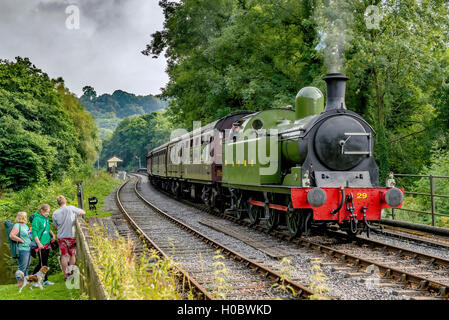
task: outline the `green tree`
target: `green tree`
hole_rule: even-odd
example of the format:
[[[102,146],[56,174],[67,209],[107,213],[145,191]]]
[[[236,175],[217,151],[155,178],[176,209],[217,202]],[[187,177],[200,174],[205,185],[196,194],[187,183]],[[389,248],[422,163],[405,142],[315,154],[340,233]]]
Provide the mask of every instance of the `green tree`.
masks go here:
[[[306,1],[288,0],[280,2],[273,0],[239,1],[232,0],[210,1],[185,0],[178,3],[161,1],[161,5],[164,9],[166,18],[163,30],[153,34],[151,42],[143,53],[157,58],[165,48],[169,66],[168,71],[171,80],[163,92],[164,97],[171,98],[169,113],[176,123],[181,123],[190,128],[193,120],[211,121],[239,109],[259,110],[293,103],[295,95],[302,84],[309,85],[316,76],[320,59],[314,49],[318,42],[315,37],[315,28],[311,15],[313,8],[313,2]]]
[[[435,107],[434,92],[439,89],[448,70],[448,62],[447,58],[449,13],[447,5],[442,1],[387,0],[389,1],[365,1],[351,2],[353,11],[359,13],[354,15],[354,35],[347,53],[346,70],[350,77],[348,97],[351,105],[367,118],[379,132],[376,138],[377,146],[376,154],[380,164],[381,177],[385,178],[388,171],[418,172],[422,164],[428,163],[432,141],[421,134],[428,131],[435,115]],[[379,28],[368,29],[364,14],[367,6],[377,4],[382,15]]]
[[[91,100],[95,99],[97,97],[97,93],[96,92],[92,86],[86,86],[82,88],[83,94],[83,95],[86,99]]]
[[[81,105],[76,96],[73,94],[66,88],[62,79],[58,79],[54,81],[56,89],[62,98],[62,108],[68,113],[74,124],[77,134],[77,146],[76,144],[77,152],[80,154],[83,161],[90,165],[94,163],[101,147],[101,143],[99,137],[98,129],[95,124],[93,116],[86,111],[83,105]]]
[[[45,179],[61,178],[70,170],[96,157],[97,144],[96,129],[90,117],[80,105],[74,104],[73,97],[64,87],[62,78],[51,80],[46,73],[34,66],[28,58],[17,57],[15,62],[0,59],[0,188],[10,188],[19,189],[29,184]],[[83,131],[83,125],[91,127]]]
[[[79,102],[85,106],[87,111],[93,115],[96,123],[100,129],[100,137],[103,137],[106,132],[112,132],[118,125],[122,119],[129,117],[143,115],[151,112],[160,110],[165,108],[167,104],[165,101],[151,95],[143,96],[139,96],[120,90],[116,90],[112,95],[108,94],[104,94],[98,97],[92,87],[86,85],[83,96],[80,97]]]
[[[142,165],[145,165],[146,156],[150,150],[168,141],[172,127],[169,121],[163,113],[153,113],[122,120],[112,135],[105,136],[103,140],[103,148],[100,160],[102,164],[106,164],[107,159],[115,155],[122,159],[121,167],[132,170],[138,166],[138,161],[135,156],[140,157]]]
[[[379,163],[382,183],[389,171],[416,173],[429,164],[434,140],[438,138],[443,142],[441,132],[446,126],[448,100],[445,100],[444,81],[449,75],[449,28],[449,15],[447,1],[435,0],[385,0],[338,1],[322,0],[222,0],[218,1],[194,0],[169,1],[165,0],[159,2],[164,11],[165,20],[163,29],[155,33],[143,53],[156,58],[164,53],[168,60],[169,82],[163,91],[163,96],[171,101],[167,114],[173,122],[191,128],[193,119],[209,122],[238,109],[261,110],[293,103],[296,94],[301,87],[313,85],[325,92],[325,83],[321,80],[328,70],[323,62],[330,45],[334,43],[345,56],[345,72],[350,79],[346,93],[348,107],[365,117],[377,132],[375,143],[375,155]],[[323,24],[321,12],[326,12],[335,22],[342,16],[349,22],[342,25],[344,45],[338,46],[339,37]],[[379,28],[368,28],[365,13],[369,5],[376,5],[381,13]],[[336,2],[338,10],[322,10],[331,8]]]

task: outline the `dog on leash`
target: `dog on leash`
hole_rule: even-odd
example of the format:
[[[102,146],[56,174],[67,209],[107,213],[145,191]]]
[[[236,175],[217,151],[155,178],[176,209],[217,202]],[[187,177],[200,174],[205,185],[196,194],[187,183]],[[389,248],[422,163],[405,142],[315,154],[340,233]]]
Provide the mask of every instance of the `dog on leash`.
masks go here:
[[[23,281],[22,287],[21,287],[19,291],[20,293],[27,284],[31,290],[34,284],[36,284],[42,291],[43,287],[43,280],[45,276],[45,274],[49,271],[50,267],[44,266],[40,269],[40,271],[33,275],[26,276],[25,277],[23,272],[19,270],[16,272],[16,276],[22,279]]]

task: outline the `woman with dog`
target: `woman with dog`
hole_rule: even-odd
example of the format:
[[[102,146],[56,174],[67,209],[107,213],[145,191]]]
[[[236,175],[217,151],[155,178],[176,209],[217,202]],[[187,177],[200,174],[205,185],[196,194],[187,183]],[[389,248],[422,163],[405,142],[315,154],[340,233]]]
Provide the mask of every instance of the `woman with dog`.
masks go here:
[[[28,269],[31,261],[30,256],[30,245],[31,241],[30,230],[27,225],[28,221],[26,212],[19,212],[16,217],[14,226],[9,235],[12,240],[18,242],[19,244],[18,248],[19,252],[18,267],[18,271],[21,271],[26,277],[28,274]],[[18,277],[16,272],[16,278],[18,282],[18,286],[22,288],[23,280],[21,277]]]
[[[35,274],[43,267],[48,265],[48,259],[51,248],[51,241],[55,241],[55,237],[54,233],[50,229],[49,215],[51,209],[48,204],[44,204],[34,215],[34,218],[32,222],[32,234],[33,238],[36,243],[37,247],[37,253],[39,260],[39,262],[32,273]],[[44,285],[52,285],[55,284],[48,280],[48,274],[45,274]]]

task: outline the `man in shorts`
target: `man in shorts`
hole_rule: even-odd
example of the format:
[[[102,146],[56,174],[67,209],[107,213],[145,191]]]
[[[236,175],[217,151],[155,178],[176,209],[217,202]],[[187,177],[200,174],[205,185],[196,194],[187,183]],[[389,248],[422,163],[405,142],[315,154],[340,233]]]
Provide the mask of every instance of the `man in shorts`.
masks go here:
[[[67,202],[65,197],[61,195],[57,199],[59,209],[55,210],[52,218],[53,224],[57,229],[57,234],[61,257],[61,266],[64,273],[65,281],[72,274],[74,266],[76,262],[76,250],[75,227],[75,217],[78,215],[83,215],[87,212],[73,206],[67,206]]]

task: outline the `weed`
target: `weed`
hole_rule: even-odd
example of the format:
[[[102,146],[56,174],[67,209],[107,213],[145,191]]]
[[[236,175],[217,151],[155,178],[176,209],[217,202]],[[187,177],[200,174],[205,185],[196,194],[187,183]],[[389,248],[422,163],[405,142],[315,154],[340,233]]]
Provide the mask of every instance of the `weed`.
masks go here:
[[[212,295],[214,299],[226,299],[226,294],[233,289],[228,283],[226,278],[228,274],[229,270],[226,266],[224,262],[225,257],[222,255],[220,250],[217,250],[215,255],[213,259],[216,260],[213,264],[214,268],[214,274],[215,278],[214,287]]]
[[[130,239],[126,239],[119,237],[112,239],[107,238],[101,227],[97,227],[90,230],[92,244],[96,249],[96,253],[94,257],[95,268],[98,275],[106,290],[109,299],[118,300],[178,300],[183,298],[182,293],[177,290],[177,286],[179,273],[175,268],[171,260],[161,259],[155,251],[144,247],[144,251],[137,257],[134,252],[134,244]],[[193,297],[187,291],[184,296]]]
[[[310,300],[328,300],[330,299],[322,294],[324,294],[329,291],[329,288],[323,283],[328,279],[321,269],[321,265],[322,259],[316,258],[311,260],[312,267],[311,268],[311,275],[308,277],[311,282],[309,286],[311,290],[315,292],[315,295],[310,296]]]
[[[291,264],[291,260],[288,260],[290,259],[284,257],[281,261],[280,278],[279,283],[273,284],[272,287],[278,290],[280,290],[288,294],[292,293],[294,297],[296,294],[295,290],[290,285],[286,285],[286,281],[291,279],[291,273],[295,271],[295,269]]]

